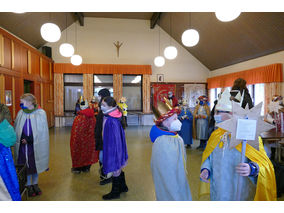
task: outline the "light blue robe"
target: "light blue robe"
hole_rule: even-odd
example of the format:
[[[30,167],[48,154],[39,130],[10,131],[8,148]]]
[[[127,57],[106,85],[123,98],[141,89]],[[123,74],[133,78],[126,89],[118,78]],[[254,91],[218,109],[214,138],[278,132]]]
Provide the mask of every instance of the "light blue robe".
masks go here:
[[[186,154],[183,141],[181,137],[177,135],[165,135],[170,132],[163,131],[167,133],[156,137],[156,139],[150,135],[152,142],[155,141],[152,148],[151,167],[152,175],[155,187],[156,197],[157,201],[191,201],[192,199],[190,190],[187,178],[186,169]],[[152,132],[156,130],[159,131],[155,125],[150,132]]]
[[[201,118],[196,119],[196,130],[197,134],[196,135],[197,139],[202,140],[207,140],[208,138],[209,133],[208,130],[208,117],[205,109],[204,106],[200,106],[198,110],[197,115],[203,115],[207,117],[205,119]]]
[[[185,119],[181,120],[182,125],[181,130],[182,131],[178,132],[180,136],[181,136],[184,142],[184,144],[188,144],[189,145],[193,143],[192,136],[192,125],[193,117],[189,109],[187,108],[182,108],[181,112],[178,117],[181,119],[182,116],[187,115],[187,117]]]
[[[211,201],[231,201],[235,200],[236,196],[238,179],[239,174],[236,171],[235,167],[240,163],[241,159],[241,153],[234,148],[230,149],[229,146],[230,142],[230,138],[228,136],[228,143],[222,148],[219,147],[219,143],[210,155],[204,162],[201,167],[201,171],[204,167],[210,171],[210,197]],[[254,200],[254,196],[255,194],[257,177],[243,177],[243,181],[241,197],[242,201],[250,200]],[[246,157],[245,162],[250,162]]]

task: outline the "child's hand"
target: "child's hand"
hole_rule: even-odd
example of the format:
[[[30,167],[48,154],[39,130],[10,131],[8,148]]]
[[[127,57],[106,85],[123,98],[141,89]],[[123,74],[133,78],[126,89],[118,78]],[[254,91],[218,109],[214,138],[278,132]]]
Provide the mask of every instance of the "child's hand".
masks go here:
[[[242,176],[249,176],[249,175],[251,171],[250,167],[248,163],[240,163],[236,168],[236,172]]]
[[[26,139],[22,139],[21,143],[22,141],[22,144],[27,144],[27,143]]]
[[[200,176],[201,180],[207,183],[209,183],[208,179],[209,175],[209,171],[206,169],[205,169],[201,172]]]

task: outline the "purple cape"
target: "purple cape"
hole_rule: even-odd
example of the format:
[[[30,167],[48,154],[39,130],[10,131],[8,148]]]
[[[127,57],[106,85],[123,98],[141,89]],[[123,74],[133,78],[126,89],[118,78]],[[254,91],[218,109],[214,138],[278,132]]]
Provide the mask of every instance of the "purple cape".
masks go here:
[[[116,171],[120,169],[126,165],[128,159],[127,148],[125,137],[125,134],[121,124],[120,120],[116,118],[108,116],[108,117],[105,123],[103,134],[103,171],[105,174]]]

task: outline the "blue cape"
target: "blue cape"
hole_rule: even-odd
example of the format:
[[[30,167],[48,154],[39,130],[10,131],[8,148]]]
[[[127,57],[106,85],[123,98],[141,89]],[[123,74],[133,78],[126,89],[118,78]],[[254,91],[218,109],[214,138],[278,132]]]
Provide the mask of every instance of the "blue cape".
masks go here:
[[[128,159],[127,148],[125,137],[125,133],[119,119],[109,116],[105,123],[103,134],[103,171],[105,174],[116,171],[120,169],[126,165]]]
[[[152,142],[154,143],[157,138],[163,135],[176,135],[176,133],[168,131],[163,130],[158,127],[156,125],[152,126],[152,127],[150,131],[150,134],[149,135]]]
[[[3,146],[5,145],[0,144],[0,176],[1,176],[6,187],[13,201],[20,201],[21,199],[20,191],[19,190],[19,185],[16,170],[14,165],[13,158],[11,153],[10,148]]]

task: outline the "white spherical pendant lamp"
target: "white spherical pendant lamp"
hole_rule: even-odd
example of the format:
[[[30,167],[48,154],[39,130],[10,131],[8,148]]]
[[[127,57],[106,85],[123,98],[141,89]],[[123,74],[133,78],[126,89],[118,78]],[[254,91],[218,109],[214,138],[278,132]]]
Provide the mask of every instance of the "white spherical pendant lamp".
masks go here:
[[[160,67],[161,67],[165,64],[165,60],[164,57],[160,56],[157,56],[154,60],[154,62],[155,66]]]
[[[223,12],[215,12],[215,14],[218,20],[222,21],[223,22],[229,22],[235,19],[239,16],[241,12],[235,11],[225,11]]]
[[[177,56],[177,51],[176,47],[172,46],[169,46],[165,48],[164,53],[165,58],[171,60],[176,58]]]
[[[185,46],[190,47],[195,46],[199,41],[199,34],[197,30],[193,29],[189,29],[185,31],[184,31],[182,35],[182,42]]]
[[[82,62],[82,57],[79,55],[73,55],[71,58],[71,62],[72,64],[77,66],[81,64]]]
[[[51,23],[46,23],[42,25],[40,30],[42,38],[48,42],[55,42],[59,40],[61,36],[61,32],[59,27],[55,24]]]
[[[60,54],[65,57],[71,57],[74,53],[74,49],[72,45],[68,43],[64,43],[60,45],[59,50]]]

